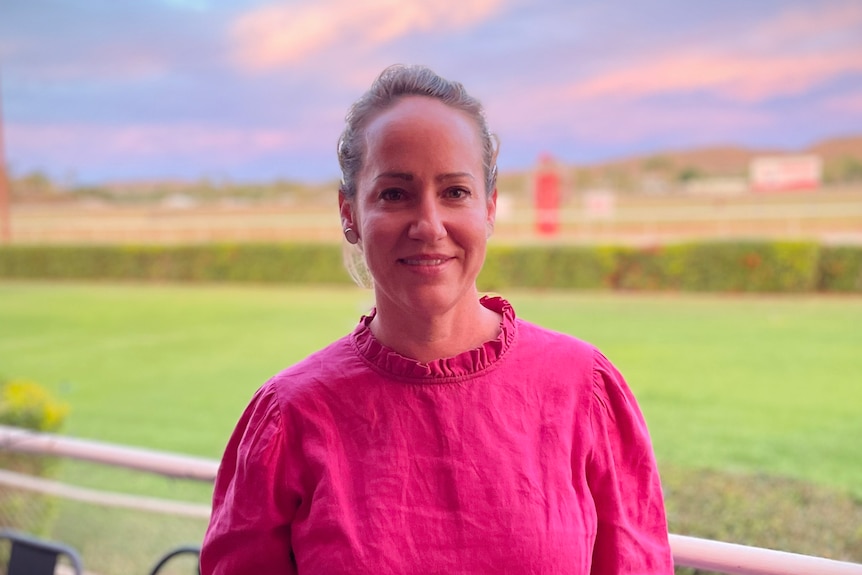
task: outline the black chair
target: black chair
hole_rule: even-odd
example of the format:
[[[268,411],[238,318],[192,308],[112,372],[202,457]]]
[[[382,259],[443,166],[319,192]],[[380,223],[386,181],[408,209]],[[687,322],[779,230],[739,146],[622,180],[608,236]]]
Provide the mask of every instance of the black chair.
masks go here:
[[[199,560],[198,561],[196,569],[196,573],[200,575],[200,566],[199,562],[200,550],[200,545],[185,545],[173,549],[162,556],[150,572],[150,575],[155,575],[173,559],[176,557],[184,555],[192,555]]]
[[[84,575],[82,560],[75,549],[65,544],[49,541],[9,529],[0,529],[0,540],[7,540],[11,543],[6,570],[7,575],[54,575],[58,560],[64,556],[76,575]]]

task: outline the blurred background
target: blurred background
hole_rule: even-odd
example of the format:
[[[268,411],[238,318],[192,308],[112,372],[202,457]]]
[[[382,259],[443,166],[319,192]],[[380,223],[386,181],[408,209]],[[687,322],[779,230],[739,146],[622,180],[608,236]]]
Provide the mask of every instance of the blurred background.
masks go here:
[[[570,239],[648,241],[693,233],[815,235],[838,241],[860,238],[862,167],[862,7],[854,0],[729,2],[709,6],[664,0],[637,3],[487,0],[416,2],[326,0],[318,2],[179,0],[113,1],[5,0],[0,21],[0,84],[9,200],[3,201],[11,241],[189,241],[212,239],[338,238],[335,192],[339,175],[334,150],[346,110],[387,64],[426,63],[444,76],[460,80],[485,103],[491,127],[500,137],[501,240],[532,234],[536,215],[536,170],[552,161],[560,175],[559,191],[548,207],[560,209],[561,233]],[[787,197],[786,191],[822,192]]]
[[[852,0],[681,1],[371,0],[0,0],[0,424],[216,460],[246,400],[270,375],[348,332],[371,304],[370,294],[352,286],[342,267],[335,148],[346,110],[387,64],[421,63],[464,85],[485,104],[489,125],[501,138],[498,218],[480,288],[506,293],[523,317],[595,342],[622,368],[638,397],[654,436],[673,532],[862,562],[862,297],[862,3]],[[94,574],[141,572],[172,545],[199,542],[207,522],[210,483],[0,450],[0,523],[74,544]]]

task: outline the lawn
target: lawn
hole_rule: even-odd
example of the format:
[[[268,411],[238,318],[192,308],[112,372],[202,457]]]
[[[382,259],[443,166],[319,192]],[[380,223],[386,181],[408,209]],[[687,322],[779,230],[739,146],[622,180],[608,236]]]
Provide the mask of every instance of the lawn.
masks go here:
[[[596,343],[627,377],[647,418],[662,471],[667,476],[672,519],[674,498],[685,499],[684,485],[695,481],[731,497],[738,485],[728,487],[727,477],[755,477],[742,491],[763,493],[780,492],[785,500],[807,497],[821,507],[852,509],[831,522],[845,522],[851,547],[862,540],[862,441],[862,297],[683,295],[517,291],[507,294],[521,317]],[[271,375],[350,330],[371,302],[370,293],[354,288],[212,285],[59,284],[0,282],[0,375],[32,379],[51,389],[71,407],[64,434],[217,458],[236,420],[253,391]],[[91,467],[65,466],[63,479],[101,484]],[[178,498],[205,499],[205,490],[171,484],[154,491],[169,491]],[[807,493],[808,485],[839,494],[838,499],[821,499]],[[109,484],[139,481],[113,471]]]
[[[521,317],[596,343],[622,370],[638,397],[650,427],[659,459],[670,464],[767,473],[799,478],[851,491],[862,497],[862,298],[809,296],[741,297],[706,295],[620,294],[561,292],[515,292],[507,295]],[[371,303],[370,292],[352,288],[16,283],[0,283],[0,374],[37,380],[72,406],[65,434],[217,458],[230,431],[251,393],[271,375],[350,330]]]
[[[846,489],[862,497],[862,298],[831,298],[815,296],[622,295],[540,294],[515,294],[510,298],[523,317],[594,342],[621,368],[635,392],[648,421],[659,461],[677,465],[782,475]]]

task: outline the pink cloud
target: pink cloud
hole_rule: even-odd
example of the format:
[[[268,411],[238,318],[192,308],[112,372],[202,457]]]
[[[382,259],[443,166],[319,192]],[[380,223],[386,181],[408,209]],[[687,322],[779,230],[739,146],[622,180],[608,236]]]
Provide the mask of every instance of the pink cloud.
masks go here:
[[[254,71],[273,69],[300,63],[324,50],[335,48],[347,52],[375,47],[415,31],[429,31],[440,32],[465,28],[481,22],[493,14],[502,4],[504,0],[442,0],[426,3],[391,0],[369,0],[363,3],[350,0],[322,0],[315,3],[301,5],[285,4],[270,4],[247,12],[234,22],[231,33],[234,46],[234,59],[240,67]]]
[[[862,3],[826,4],[820,4],[801,10],[786,11],[765,22],[756,23],[747,29],[715,39],[692,40],[693,48],[678,46],[660,53],[644,54],[628,62],[626,66],[598,72],[563,89],[567,101],[579,102],[604,99],[633,100],[656,95],[693,92],[708,92],[739,102],[752,103],[778,96],[800,93],[838,76],[862,73]]]
[[[856,1],[826,5],[822,3],[804,8],[791,9],[779,14],[772,20],[763,23],[756,27],[750,35],[752,43],[767,47],[783,48],[789,45],[794,45],[799,49],[811,48],[854,39],[858,40],[862,23],[862,5]]]
[[[845,52],[798,56],[764,56],[737,54],[692,53],[639,62],[625,69],[605,74],[572,85],[564,92],[571,100],[578,101],[609,98],[631,100],[654,95],[698,91],[711,92],[740,102],[757,102],[771,97],[798,93],[841,74],[862,72],[862,46]]]
[[[23,157],[50,158],[58,165],[73,165],[93,151],[103,159],[144,160],[161,157],[196,158],[202,156],[221,158],[228,162],[241,161],[258,155],[302,146],[303,138],[298,134],[280,130],[268,130],[213,128],[195,125],[128,125],[113,127],[87,124],[33,125],[10,123],[6,125],[8,149]],[[91,146],[92,142],[99,142],[97,147]]]

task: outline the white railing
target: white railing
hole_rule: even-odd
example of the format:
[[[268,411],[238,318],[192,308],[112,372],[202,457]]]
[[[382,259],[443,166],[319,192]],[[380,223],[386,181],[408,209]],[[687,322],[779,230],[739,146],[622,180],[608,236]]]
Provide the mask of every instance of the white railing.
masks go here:
[[[218,468],[218,461],[174,454],[152,450],[119,446],[101,442],[76,439],[59,435],[43,434],[12,427],[0,425],[0,450],[66,457],[153,473],[170,477],[213,482]],[[669,537],[675,565],[720,572],[733,575],[862,575],[862,564],[853,563],[767,549],[670,534]],[[0,470],[0,485],[56,495],[76,500],[112,506],[205,518],[209,516],[209,506],[85,489],[26,475]]]
[[[845,562],[798,554],[671,534],[669,536],[675,565],[695,568],[736,575],[862,575],[862,564]]]
[[[174,454],[146,449],[121,446],[95,441],[76,439],[60,435],[38,433],[29,430],[8,426],[0,425],[0,449],[18,452],[60,456],[142,471],[175,478],[191,479],[209,482],[214,481],[218,467],[218,462],[208,459]]]

